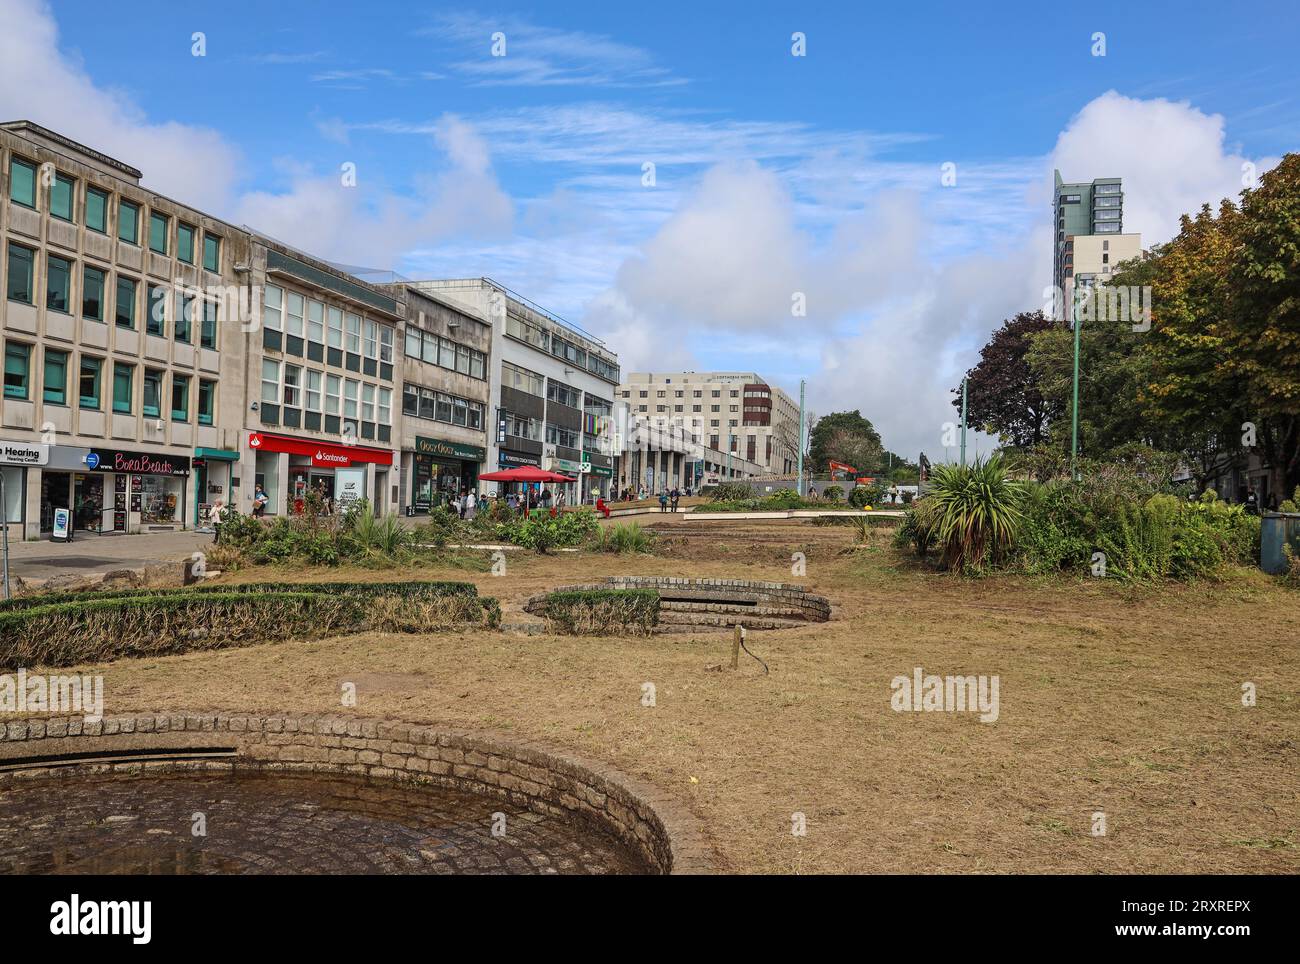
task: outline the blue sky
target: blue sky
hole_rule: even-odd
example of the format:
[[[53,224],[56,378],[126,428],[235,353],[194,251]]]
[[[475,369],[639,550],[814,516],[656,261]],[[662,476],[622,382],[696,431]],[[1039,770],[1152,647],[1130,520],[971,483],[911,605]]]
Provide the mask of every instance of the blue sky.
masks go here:
[[[0,0],[0,17],[16,27],[0,45],[0,104],[7,115],[30,116],[141,167],[147,184],[334,260],[422,277],[491,276],[605,338],[631,368],[753,368],[792,391],[807,377],[814,409],[862,408],[896,449],[936,451],[952,387],[1005,315],[1038,305],[1049,257],[1047,196],[1054,164],[1072,179],[1124,176],[1130,201],[1126,229],[1163,241],[1182,212],[1239,190],[1242,163],[1266,167],[1298,142],[1300,18],[1289,4],[1228,13],[1224,4],[1099,3],[1054,17],[1043,4],[925,5],[743,3],[549,4],[501,7],[398,3],[103,3]],[[24,60],[53,79],[36,90],[19,70]],[[793,32],[805,33],[807,56],[791,56]],[[356,165],[356,187],[341,185],[340,165]],[[957,185],[940,184],[943,163],[956,164]],[[506,56],[492,57],[492,34],[505,33]],[[805,295],[807,316],[790,314],[793,293]],[[206,56],[192,56],[193,32],[206,35]],[[1093,56],[1093,33],[1105,32],[1106,56]],[[655,164],[655,184],[643,185],[643,164]]]

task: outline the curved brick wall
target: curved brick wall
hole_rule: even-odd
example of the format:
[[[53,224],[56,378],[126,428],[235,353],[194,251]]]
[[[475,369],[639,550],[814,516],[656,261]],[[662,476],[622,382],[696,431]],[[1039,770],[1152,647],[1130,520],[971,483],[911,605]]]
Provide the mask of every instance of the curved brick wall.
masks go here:
[[[375,779],[441,785],[511,801],[528,809],[584,822],[613,835],[662,873],[705,873],[713,870],[713,857],[693,816],[660,790],[602,764],[578,759],[548,746],[489,733],[348,717],[190,713],[109,717],[97,723],[85,723],[79,717],[17,720],[0,727],[0,787],[10,781],[53,776],[68,766],[50,762],[76,753],[97,755],[75,765],[131,773],[187,768],[223,771],[245,768],[355,774]],[[228,755],[202,757],[215,751],[233,751]]]

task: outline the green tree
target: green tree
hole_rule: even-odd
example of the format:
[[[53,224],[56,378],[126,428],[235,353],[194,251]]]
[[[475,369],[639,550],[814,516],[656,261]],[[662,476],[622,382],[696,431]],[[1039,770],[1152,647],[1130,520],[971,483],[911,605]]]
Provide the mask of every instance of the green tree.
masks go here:
[[[874,472],[878,470],[881,456],[884,452],[881,437],[869,420],[863,417],[857,409],[850,412],[835,412],[821,417],[813,428],[810,438],[810,458],[814,472],[826,472],[829,461],[843,462],[862,472]]]

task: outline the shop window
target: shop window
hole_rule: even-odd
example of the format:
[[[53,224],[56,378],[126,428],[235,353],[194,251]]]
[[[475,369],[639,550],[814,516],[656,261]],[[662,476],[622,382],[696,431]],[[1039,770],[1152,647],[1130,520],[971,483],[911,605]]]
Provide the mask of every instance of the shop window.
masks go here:
[[[139,236],[139,216],[140,208],[138,204],[120,198],[118,213],[118,240],[134,245],[138,244]]]
[[[83,272],[82,307],[81,312],[83,318],[102,322],[104,318],[103,309],[105,274],[102,270],[84,265]]]
[[[171,417],[173,421],[182,422],[189,422],[189,398],[190,376],[173,373],[172,378],[172,390]]]
[[[34,251],[11,242],[8,246],[7,299],[30,305],[34,303],[34,265],[35,255]]]
[[[88,187],[86,192],[85,213],[85,222],[88,229],[101,234],[107,234],[107,226],[109,202],[109,195],[105,192],[96,188]]]
[[[116,285],[115,314],[115,322],[118,327],[130,329],[135,329],[135,303],[138,284],[135,280],[119,276]]]
[[[158,336],[164,336],[167,295],[167,288],[162,285],[149,284],[147,291],[147,303],[146,330],[147,334]]]
[[[44,402],[61,406],[67,404],[67,385],[69,353],[62,351],[46,348],[44,352],[42,395]]]
[[[117,413],[130,414],[132,410],[133,398],[133,385],[134,365],[114,362],[113,411]]]
[[[83,355],[80,360],[79,381],[79,404],[82,409],[99,411],[101,407],[101,385],[102,359],[96,357]]]
[[[56,174],[50,193],[50,213],[53,217],[69,222],[74,220],[73,213],[76,182],[73,178],[63,174]]]
[[[144,374],[142,411],[144,416],[148,418],[155,418],[160,417],[161,411],[163,371],[153,369],[146,369]]]
[[[176,477],[150,474],[134,477],[139,480],[141,500],[141,519],[144,524],[164,524],[178,521],[182,502],[182,480]]]
[[[152,251],[164,255],[168,254],[168,237],[170,225],[170,218],[163,214],[151,211],[149,223],[149,246]]]
[[[30,366],[31,346],[23,343],[7,341],[5,347],[4,378],[4,397],[15,399],[28,399],[30,395]]]
[[[196,227],[182,222],[178,222],[177,231],[177,256],[180,261],[193,265],[195,258],[195,245]]]
[[[10,197],[13,202],[28,208],[36,208],[36,165],[12,155],[10,161]]]
[[[198,421],[199,425],[212,426],[214,419],[216,383],[202,378],[199,382],[198,397]]]
[[[214,272],[220,272],[221,238],[205,232],[204,238],[203,265],[206,270]]]

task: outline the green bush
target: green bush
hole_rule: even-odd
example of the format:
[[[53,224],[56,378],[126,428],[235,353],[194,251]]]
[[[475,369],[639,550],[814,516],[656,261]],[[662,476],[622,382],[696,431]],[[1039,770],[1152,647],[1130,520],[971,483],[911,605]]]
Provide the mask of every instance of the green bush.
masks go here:
[[[878,483],[855,485],[849,495],[848,501],[854,508],[874,507],[879,505],[885,489]]]
[[[714,502],[727,502],[748,500],[754,497],[754,493],[751,487],[746,483],[733,481],[726,481],[709,488],[709,494]]]
[[[625,524],[616,524],[610,527],[598,528],[592,539],[591,547],[597,551],[622,554],[627,553],[652,553],[657,537],[654,531],[634,522]]]
[[[946,464],[935,467],[932,479],[932,490],[926,501],[932,505],[934,538],[945,568],[959,572],[997,562],[1013,547],[1021,516],[1019,506],[1023,496],[1023,484],[1010,479],[1005,462],[998,454],[987,459],[977,458],[969,465]]]
[[[660,598],[658,591],[649,589],[597,589],[557,591],[547,594],[545,615],[552,631],[569,635],[621,635],[625,634],[650,635],[659,620]]]

